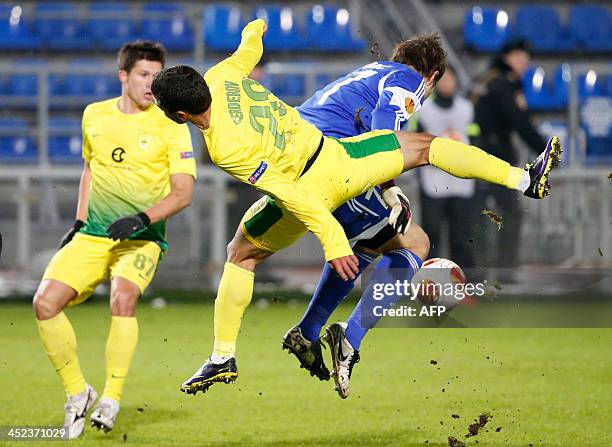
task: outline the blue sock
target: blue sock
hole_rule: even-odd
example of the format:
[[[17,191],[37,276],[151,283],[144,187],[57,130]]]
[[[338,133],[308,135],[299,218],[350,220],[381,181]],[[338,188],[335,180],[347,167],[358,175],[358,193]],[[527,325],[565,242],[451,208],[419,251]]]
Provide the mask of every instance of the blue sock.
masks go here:
[[[319,283],[311,300],[307,309],[298,325],[300,328],[304,337],[310,341],[315,341],[319,339],[320,333],[323,326],[327,321],[329,317],[339,304],[348,294],[354,288],[354,280],[344,281],[338,276],[328,263],[326,263],[323,270]],[[359,262],[359,272],[357,276],[371,264],[377,257],[360,252],[356,252]]]
[[[403,279],[410,281],[416,272],[422,265],[422,260],[410,250],[404,248],[391,251],[385,254],[375,267],[373,277],[377,277],[376,272],[385,274],[383,269],[401,269],[405,270],[405,275],[402,275]],[[369,316],[363,327],[362,326],[361,307],[364,300],[371,303],[373,299],[373,284],[371,284],[363,293],[353,312],[347,322],[346,336],[349,342],[354,349],[358,350],[363,339],[368,331],[377,324],[378,319]],[[398,300],[394,299],[391,301],[385,301],[384,305],[387,309]]]

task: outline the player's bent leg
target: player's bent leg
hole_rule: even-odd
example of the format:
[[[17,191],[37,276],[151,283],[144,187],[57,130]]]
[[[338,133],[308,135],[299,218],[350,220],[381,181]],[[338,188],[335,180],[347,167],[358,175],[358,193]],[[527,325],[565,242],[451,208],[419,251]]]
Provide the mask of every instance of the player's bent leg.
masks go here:
[[[108,432],[114,427],[115,421],[120,408],[120,402],[124,386],[137,344],[139,330],[135,312],[137,303],[141,295],[140,287],[132,281],[116,275],[111,282],[111,295],[110,299],[111,317],[111,325],[106,346],[106,382],[102,396],[91,416],[90,421],[93,427]]]
[[[383,254],[393,250],[404,248],[408,249],[418,256],[422,261],[428,257],[430,248],[430,241],[428,236],[421,226],[414,222],[413,221],[406,234],[398,234],[376,249],[377,252]]]
[[[215,341],[213,355],[188,379],[182,383],[180,390],[188,394],[195,394],[199,391],[206,392],[211,385],[218,382],[231,383],[235,381],[238,376],[237,365],[234,357],[236,348],[236,342],[243,315],[252,298],[254,278],[254,271],[258,263],[273,254],[256,246],[243,233],[242,227],[238,229],[234,237],[228,246],[228,256],[224,268],[215,303],[214,331]]]
[[[559,163],[561,151],[558,137],[552,137],[548,142],[546,147],[537,159],[525,169],[510,166],[507,162],[489,154],[477,147],[468,145],[448,138],[435,137],[429,134],[397,131],[396,135],[401,146],[401,151],[404,157],[404,171],[427,164],[437,167],[454,176],[462,178],[473,178],[504,186],[508,188],[521,191],[528,197],[540,199],[547,195],[549,190],[549,174]]]

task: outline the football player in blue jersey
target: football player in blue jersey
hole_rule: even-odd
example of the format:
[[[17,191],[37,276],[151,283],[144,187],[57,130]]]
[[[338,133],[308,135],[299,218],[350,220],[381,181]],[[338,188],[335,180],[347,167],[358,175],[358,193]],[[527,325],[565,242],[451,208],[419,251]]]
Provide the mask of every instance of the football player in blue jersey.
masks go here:
[[[446,56],[437,34],[417,36],[399,43],[395,48],[391,61],[379,61],[364,66],[324,87],[297,108],[303,118],[315,125],[327,136],[339,138],[355,136],[376,129],[399,130],[421,106],[445,71]],[[359,261],[359,273],[368,267],[379,255],[384,255],[374,269],[403,269],[409,282],[429,252],[429,239],[421,227],[411,222],[410,201],[392,181],[374,188],[339,207],[333,215],[341,223]],[[329,380],[330,374],[322,358],[320,332],[333,311],[354,287],[354,280],[343,281],[326,262],[314,295],[299,324],[291,328],[284,336],[282,346],[297,357],[302,367],[321,380]],[[362,319],[362,303],[371,298],[371,289],[366,289],[347,322],[336,323],[327,327],[325,338],[330,345],[336,390],[343,399],[349,396],[349,382],[353,366],[359,359],[360,344],[366,333],[376,323],[373,318]]]

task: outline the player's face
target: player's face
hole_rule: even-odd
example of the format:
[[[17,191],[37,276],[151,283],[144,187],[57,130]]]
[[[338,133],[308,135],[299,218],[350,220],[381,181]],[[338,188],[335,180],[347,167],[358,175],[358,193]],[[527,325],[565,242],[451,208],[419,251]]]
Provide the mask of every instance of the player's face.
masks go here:
[[[122,83],[122,89],[133,102],[142,110],[148,109],[153,101],[153,95],[151,91],[151,86],[154,76],[163,69],[159,61],[138,60],[129,73],[121,71],[120,76]]]
[[[511,69],[515,73],[522,78],[522,77],[529,67],[530,60],[530,56],[528,52],[521,50],[514,50],[507,54],[504,59],[506,63]]]

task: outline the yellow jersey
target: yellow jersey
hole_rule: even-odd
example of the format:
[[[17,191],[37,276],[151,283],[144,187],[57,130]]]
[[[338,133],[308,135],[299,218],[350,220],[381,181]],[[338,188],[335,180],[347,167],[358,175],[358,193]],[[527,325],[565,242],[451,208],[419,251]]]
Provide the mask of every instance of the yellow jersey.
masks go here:
[[[298,111],[286,104],[256,81],[247,77],[260,59],[263,52],[262,37],[265,23],[259,19],[251,22],[243,29],[241,45],[233,55],[209,69],[204,76],[212,98],[209,128],[203,132],[212,162],[241,182],[251,184],[260,191],[274,197],[279,206],[294,214],[321,241],[327,260],[352,254],[351,248],[342,228],[322,201],[314,198],[306,189],[296,183],[301,174],[308,159],[317,150],[322,138],[322,132],[299,116]]]
[[[117,219],[146,210],[163,199],[171,190],[170,175],[181,173],[196,176],[196,167],[190,135],[187,125],[179,125],[168,119],[158,107],[151,105],[147,110],[133,114],[125,114],[118,109],[119,97],[104,101],[93,103],[87,106],[83,114],[82,123],[83,144],[82,149],[83,158],[88,162],[91,170],[91,184],[86,225],[81,229],[82,233],[105,237],[107,227]],[[166,231],[166,220],[152,224],[129,238],[133,240],[151,240],[159,244],[163,250],[167,250]]]

